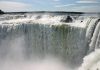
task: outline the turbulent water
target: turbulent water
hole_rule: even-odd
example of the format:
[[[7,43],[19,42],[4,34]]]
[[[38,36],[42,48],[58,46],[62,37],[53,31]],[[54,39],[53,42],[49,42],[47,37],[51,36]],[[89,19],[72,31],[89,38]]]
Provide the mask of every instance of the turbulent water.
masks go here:
[[[94,16],[88,15],[88,16],[81,14],[70,14],[70,16],[72,19],[72,21],[70,22],[66,22],[68,21],[67,16],[68,18],[68,14],[64,14],[46,13],[25,13],[23,14],[8,14],[0,15],[0,70],[99,70],[100,68],[100,53],[99,49],[100,45],[100,18],[98,15]]]
[[[87,30],[87,34],[86,38],[88,38],[89,42],[89,52],[88,50],[89,54],[88,55],[84,57],[84,61],[82,65],[79,69],[80,70],[100,70],[100,19],[99,19],[94,23],[90,23]]]

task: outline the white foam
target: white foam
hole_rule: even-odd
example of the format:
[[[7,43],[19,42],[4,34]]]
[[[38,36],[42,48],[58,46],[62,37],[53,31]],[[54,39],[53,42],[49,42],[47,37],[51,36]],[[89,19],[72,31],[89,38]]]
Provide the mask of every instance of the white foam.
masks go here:
[[[100,49],[95,49],[95,51],[90,54],[86,56],[85,56],[82,66],[78,69],[81,70],[100,70]]]
[[[92,20],[91,19],[90,17],[81,16],[81,18],[84,18],[82,19],[79,18],[75,20],[75,19],[72,20],[74,21],[70,23],[62,22],[61,21],[61,20],[67,17],[62,15],[63,16],[56,16],[46,15],[42,15],[38,20],[37,17],[41,15],[32,15],[28,16],[24,18],[13,19],[0,21],[0,25],[4,24],[5,25],[12,25],[25,24],[29,24],[36,23],[41,24],[54,25],[62,25],[63,24],[72,26],[77,27],[85,28],[87,25],[88,21]]]

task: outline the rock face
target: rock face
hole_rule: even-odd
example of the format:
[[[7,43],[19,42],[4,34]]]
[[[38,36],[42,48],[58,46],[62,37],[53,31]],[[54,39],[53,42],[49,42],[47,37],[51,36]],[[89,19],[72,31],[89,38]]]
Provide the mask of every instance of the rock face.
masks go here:
[[[65,17],[67,18],[61,20],[61,22],[64,22],[69,23],[73,21],[73,19],[69,16]]]
[[[4,14],[5,13],[1,10],[0,9],[0,14]]]

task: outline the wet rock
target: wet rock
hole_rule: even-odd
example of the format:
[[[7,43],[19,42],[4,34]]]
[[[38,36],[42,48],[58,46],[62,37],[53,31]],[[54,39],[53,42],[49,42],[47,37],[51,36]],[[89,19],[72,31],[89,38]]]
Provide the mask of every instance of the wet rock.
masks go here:
[[[0,9],[0,14],[4,14],[5,13],[1,10]]]
[[[61,20],[61,22],[65,22],[68,23],[73,22],[73,19],[69,16],[65,17],[67,18]]]
[[[41,15],[40,15],[36,17],[36,19],[40,19],[41,17]]]

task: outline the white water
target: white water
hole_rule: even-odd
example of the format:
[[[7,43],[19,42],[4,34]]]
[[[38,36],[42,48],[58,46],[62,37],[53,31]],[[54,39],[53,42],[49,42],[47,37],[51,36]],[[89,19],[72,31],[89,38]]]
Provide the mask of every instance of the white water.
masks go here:
[[[95,51],[86,56],[85,55],[84,61],[82,65],[79,69],[80,70],[100,70],[100,49],[95,49]]]
[[[25,51],[25,45],[24,38],[25,40],[24,36],[22,36],[11,40],[7,39],[2,41],[2,43],[0,47],[1,47],[2,51],[0,50],[0,58],[1,56],[0,63],[0,70],[72,70],[69,66],[61,61],[60,58],[54,57],[56,56],[47,55],[43,57],[43,58],[38,55],[34,55],[30,58],[32,59],[25,59],[24,55]],[[4,54],[3,54],[4,52],[8,52]],[[6,55],[7,55],[6,57],[2,57]]]
[[[82,65],[79,69],[80,70],[100,70],[100,20],[98,21],[97,19],[97,22],[92,23],[91,22],[88,26],[86,37],[88,38],[89,42],[89,51],[90,55],[89,53],[86,57],[85,55]]]
[[[61,22],[61,20],[65,20],[67,18],[67,14],[65,15],[56,15],[52,14],[54,15],[48,14],[41,14],[43,15],[39,14],[25,14],[21,15],[22,14],[18,15],[8,15],[0,16],[0,21],[1,25],[4,24],[16,25],[24,23],[25,24],[26,23],[27,24],[28,23],[29,25],[29,22],[41,24],[54,25],[59,25],[66,24],[71,26],[85,28],[86,27],[86,23],[87,23],[91,20],[91,16],[87,17],[89,16],[81,16],[79,17],[78,15],[70,16],[73,20],[74,21],[69,23],[63,22]]]
[[[100,47],[99,42],[100,44],[100,30],[99,32],[100,27],[100,23],[96,22],[99,18],[98,17],[88,16],[80,16],[74,15],[76,16],[70,16],[73,18],[73,22],[68,23],[64,22],[62,22],[60,21],[66,17],[66,15],[57,15],[41,14],[34,15],[32,14],[15,15],[11,15],[7,14],[9,15],[4,15],[0,16],[0,70],[77,70],[81,63],[83,64],[81,65],[83,66],[79,67],[79,70],[97,70],[95,69],[99,68],[100,58],[100,52],[98,48]],[[85,57],[83,63],[82,63],[82,61],[83,57],[89,52],[93,52]],[[91,51],[95,50],[95,52],[94,52]],[[96,48],[97,50],[94,49]]]

